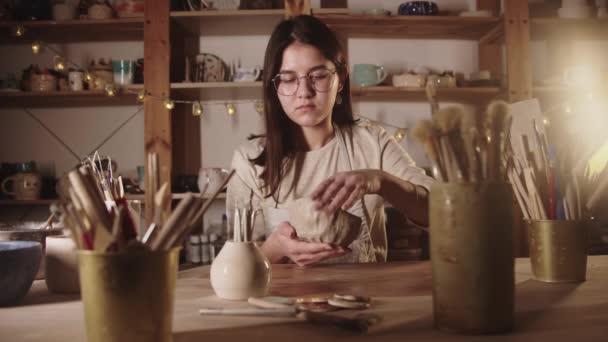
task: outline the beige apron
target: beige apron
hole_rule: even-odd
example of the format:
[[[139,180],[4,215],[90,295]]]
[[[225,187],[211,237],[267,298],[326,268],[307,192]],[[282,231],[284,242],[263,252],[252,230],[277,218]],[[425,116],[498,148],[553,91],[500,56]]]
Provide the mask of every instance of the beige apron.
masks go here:
[[[370,230],[368,224],[369,216],[363,203],[363,199],[359,199],[347,212],[359,217],[362,225],[361,234],[349,247],[352,251],[343,256],[329,259],[321,263],[348,263],[375,262],[376,258],[373,252]],[[277,199],[275,199],[275,206],[264,206],[265,236],[267,237],[274,232],[279,224],[285,221],[289,221],[289,214],[287,209],[278,207]],[[349,171],[353,170],[351,161],[347,151],[345,134],[337,127],[335,131],[339,140],[339,151],[338,172],[343,171]]]

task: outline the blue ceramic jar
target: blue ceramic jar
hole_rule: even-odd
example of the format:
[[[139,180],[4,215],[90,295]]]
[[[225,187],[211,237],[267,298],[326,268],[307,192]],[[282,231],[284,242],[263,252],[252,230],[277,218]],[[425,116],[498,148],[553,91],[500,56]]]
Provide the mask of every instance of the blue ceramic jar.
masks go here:
[[[436,3],[431,1],[411,1],[404,3],[399,6],[398,11],[399,15],[422,16],[426,16],[437,15],[439,11],[438,7]]]

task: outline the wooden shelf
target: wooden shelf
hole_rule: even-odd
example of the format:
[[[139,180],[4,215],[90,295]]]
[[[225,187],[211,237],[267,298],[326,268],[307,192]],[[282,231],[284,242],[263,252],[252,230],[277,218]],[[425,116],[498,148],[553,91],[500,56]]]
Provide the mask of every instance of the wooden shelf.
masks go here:
[[[285,9],[268,9],[266,10],[215,10],[193,11],[171,11],[170,16],[171,20],[176,23],[186,31],[194,35],[218,35],[222,36],[241,35],[258,35],[262,34],[266,35],[270,34],[272,30],[285,16]],[[342,8],[343,9],[314,9],[314,15],[341,14],[346,14],[350,10]],[[238,25],[234,21],[239,21]],[[242,28],[247,26],[247,30]]]
[[[59,107],[98,106],[129,105],[136,105],[136,93],[123,92],[113,97],[109,97],[102,91],[60,91],[38,92],[25,92],[19,91],[17,92],[0,92],[0,107]]]
[[[571,39],[600,40],[608,40],[608,19],[596,19],[592,18],[584,19],[546,18],[533,18],[531,21],[531,36],[532,40]]]
[[[27,206],[50,205],[58,200],[50,199],[41,199],[37,200],[0,200],[0,205],[4,206],[5,205],[18,206],[20,205]]]
[[[335,30],[346,33],[352,36],[371,37],[389,37],[435,39],[453,39],[480,40],[487,35],[493,35],[496,30],[497,26],[502,26],[502,19],[498,17],[471,17],[449,16],[377,16],[333,14],[319,14],[318,17]]]
[[[388,86],[374,86],[372,87],[355,87],[351,88],[353,97],[359,100],[384,100],[407,101],[426,101],[425,89],[421,88],[396,87]],[[451,101],[477,103],[480,102],[486,102],[495,98],[500,98],[503,94],[500,88],[471,87],[469,88],[453,88],[437,89],[437,98],[441,101]]]
[[[122,18],[102,20],[90,20],[86,19],[76,20],[52,21],[0,22],[0,43],[16,43],[25,41],[30,42],[36,40],[41,40],[47,42],[60,43],[86,41],[124,41],[143,40],[143,35],[144,21],[143,17],[138,17],[134,18]],[[26,28],[24,37],[19,38],[12,36],[12,29],[20,23]]]
[[[262,82],[260,81],[258,82],[189,82],[175,83],[171,83],[170,88],[173,89],[208,89],[231,88],[262,88]]]
[[[145,195],[143,194],[127,194],[127,196],[126,196],[128,200],[136,200],[145,201]],[[186,193],[176,193],[172,194],[172,199],[176,200],[178,199],[182,199],[185,197]],[[224,192],[225,193],[220,193],[216,199],[217,200],[226,198],[226,193]],[[208,199],[211,197],[210,194],[205,194],[204,196],[203,194],[203,199]],[[193,194],[200,197],[200,193],[195,193]]]
[[[354,86],[350,88],[354,100],[385,100],[408,101],[426,101],[426,96],[423,88],[413,88],[388,86],[356,87]],[[462,88],[444,89],[438,89],[438,99],[444,101],[483,102],[495,98],[499,98],[502,94],[500,88],[482,87],[460,87]],[[202,83],[171,83],[171,89],[177,91],[181,94],[187,96],[189,100],[197,99],[198,91],[205,89],[210,90],[214,89],[219,90],[236,89],[261,89],[262,82],[206,82]]]

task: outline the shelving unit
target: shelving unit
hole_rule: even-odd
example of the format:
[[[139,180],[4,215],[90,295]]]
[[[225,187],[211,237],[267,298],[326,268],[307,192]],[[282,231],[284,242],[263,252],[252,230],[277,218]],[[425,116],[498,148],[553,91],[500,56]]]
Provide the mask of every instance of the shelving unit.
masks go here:
[[[527,61],[529,54],[529,29],[527,0],[509,0],[504,6],[504,16],[499,16],[501,6],[499,0],[477,0],[477,9],[491,11],[493,17],[479,18],[451,16],[425,17],[405,17],[401,16],[379,17],[349,14],[349,9],[313,10],[312,14],[323,20],[343,38],[348,37],[408,38],[417,39],[458,39],[473,40],[479,42],[479,69],[489,70],[503,79],[506,89],[494,88],[471,88],[439,89],[438,100],[484,104],[495,98],[503,98],[511,101],[529,98],[532,94],[532,85]],[[199,99],[211,92],[234,94],[261,90],[261,84],[257,82],[248,84],[224,83],[181,83],[185,57],[198,54],[200,36],[207,34],[223,36],[269,33],[272,27],[287,14],[287,10],[170,12],[169,0],[157,2],[146,7],[146,35],[145,40],[146,90],[155,96],[171,96],[176,98]],[[146,105],[146,151],[159,153],[162,181],[170,180],[173,174],[189,174],[197,171],[200,166],[200,127],[198,121],[189,113],[189,109],[176,107],[171,114],[160,103],[149,101]],[[424,90],[384,86],[374,87],[352,87],[353,100],[369,100],[421,101],[425,99]],[[506,47],[506,63],[503,62],[503,43]],[[505,63],[507,68],[506,73],[502,70]],[[166,42],[171,41],[170,47]]]
[[[121,92],[112,97],[107,96],[104,91],[90,91],[60,91],[38,92],[27,92],[23,91],[13,92],[0,92],[0,103],[2,103],[2,107],[64,107],[95,106],[132,105],[136,104],[136,94],[128,92]]]
[[[47,44],[59,44],[85,42],[118,41],[143,41],[144,23],[143,16],[134,18],[119,18],[100,20],[90,20],[86,19],[58,21],[48,21],[0,22],[0,44],[28,44],[34,41],[41,41]],[[4,91],[0,92],[0,107],[64,107],[87,106],[107,106],[136,104],[136,94],[125,90],[112,97],[106,96],[105,92],[93,90],[79,91],[58,91],[38,92],[24,91],[14,92]],[[11,31],[18,25],[22,25],[26,29],[23,37],[15,37]]]
[[[376,86],[372,87],[353,87],[351,90],[353,97],[360,100],[386,100],[409,101],[426,101],[425,90],[420,88],[397,87],[387,86]],[[504,94],[500,88],[490,88],[486,87],[472,88],[461,88],[446,88],[437,90],[437,99],[440,101],[450,101],[474,103],[485,102],[504,96]]]
[[[464,39],[479,40],[493,32],[498,27],[502,26],[502,18],[494,17],[470,17],[448,16],[390,16],[382,17],[365,15],[333,14],[315,14],[331,28],[339,32],[358,37],[407,38],[434,39]]]
[[[36,40],[40,40],[59,43],[90,41],[130,41],[143,39],[144,25],[143,17],[137,18],[123,18],[99,20],[87,20],[43,21],[7,22],[0,22],[0,44],[13,44],[23,42],[30,42]],[[11,30],[19,24],[23,25],[26,30],[25,36],[20,38],[13,36]]]

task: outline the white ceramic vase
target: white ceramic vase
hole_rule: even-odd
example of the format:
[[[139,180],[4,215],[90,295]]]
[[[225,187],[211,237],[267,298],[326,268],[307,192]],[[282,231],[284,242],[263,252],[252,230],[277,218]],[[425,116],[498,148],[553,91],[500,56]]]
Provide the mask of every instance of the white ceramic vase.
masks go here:
[[[271,265],[269,261],[254,242],[241,242],[227,241],[214,261],[211,266],[210,275],[210,281],[216,295],[221,298],[231,300],[246,300],[250,297],[262,297],[267,295],[270,289],[271,281]]]

